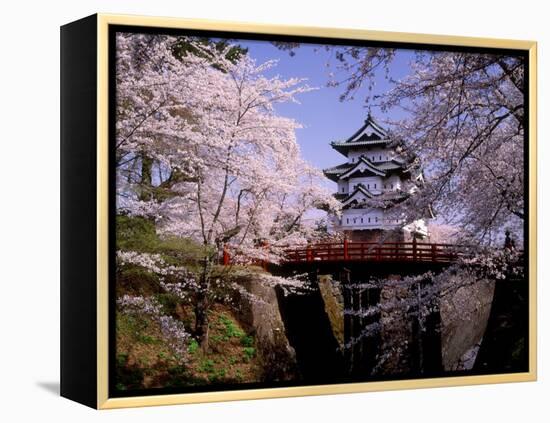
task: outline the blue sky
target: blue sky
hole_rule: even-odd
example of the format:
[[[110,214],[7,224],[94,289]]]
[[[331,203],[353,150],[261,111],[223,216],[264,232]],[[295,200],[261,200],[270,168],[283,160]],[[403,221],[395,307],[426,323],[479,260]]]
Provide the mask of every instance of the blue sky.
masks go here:
[[[250,56],[256,60],[258,64],[274,59],[278,60],[277,66],[268,71],[268,76],[278,74],[284,79],[294,77],[307,78],[307,84],[319,89],[298,96],[300,104],[288,103],[277,105],[277,112],[285,116],[293,118],[305,127],[297,131],[297,137],[304,158],[317,167],[324,168],[344,162],[345,158],[329,146],[330,141],[346,139],[354,133],[362,124],[367,114],[367,105],[365,101],[367,89],[363,89],[355,95],[355,99],[342,102],[338,99],[345,87],[326,87],[330,71],[335,72],[336,59],[330,60],[330,55],[321,45],[305,44],[295,50],[295,55],[291,57],[288,51],[280,50],[267,41],[238,40],[237,44],[247,48]],[[409,73],[409,62],[413,54],[412,50],[399,50],[391,65],[390,76],[398,80]],[[382,70],[376,76],[374,93],[383,93],[391,87]],[[373,107],[370,112],[380,121],[389,116],[385,116]]]

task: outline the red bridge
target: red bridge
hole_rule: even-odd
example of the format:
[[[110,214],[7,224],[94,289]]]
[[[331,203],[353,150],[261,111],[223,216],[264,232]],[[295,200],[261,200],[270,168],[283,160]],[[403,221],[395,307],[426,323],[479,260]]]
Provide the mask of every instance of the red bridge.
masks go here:
[[[345,239],[341,242],[319,243],[296,247],[289,247],[284,250],[285,256],[283,261],[287,263],[332,262],[352,261],[357,262],[410,262],[433,263],[452,263],[465,254],[465,247],[451,244],[411,242],[353,242]],[[223,257],[223,265],[229,265],[231,261],[228,251],[224,250]]]
[[[338,243],[319,243],[297,248],[290,248],[285,250],[286,262],[294,263],[318,261],[358,261],[413,262],[449,263],[454,261],[463,254],[463,249],[456,245],[446,244],[411,242],[353,242],[345,240]]]

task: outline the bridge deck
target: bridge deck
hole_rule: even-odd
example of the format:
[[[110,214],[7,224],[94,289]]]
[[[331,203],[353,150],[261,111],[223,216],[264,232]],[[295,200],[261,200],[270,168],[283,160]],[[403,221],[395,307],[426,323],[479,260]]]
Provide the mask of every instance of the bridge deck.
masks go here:
[[[463,249],[458,246],[446,244],[411,242],[386,242],[382,243],[368,242],[353,242],[345,240],[338,243],[321,243],[295,248],[289,248],[285,250],[286,257],[285,262],[292,263],[297,263],[321,261],[325,262],[348,261],[362,261],[371,262],[375,261],[392,262],[404,262],[447,263],[455,261],[463,254]]]
[[[300,263],[321,262],[397,262],[420,263],[451,263],[467,254],[467,247],[458,245],[435,243],[407,242],[352,242],[344,239],[342,242],[320,243],[311,244],[304,246],[287,247],[284,251],[283,263],[296,264]],[[224,247],[222,263],[227,266],[232,262],[229,252]],[[266,262],[258,262],[262,265],[266,265]]]

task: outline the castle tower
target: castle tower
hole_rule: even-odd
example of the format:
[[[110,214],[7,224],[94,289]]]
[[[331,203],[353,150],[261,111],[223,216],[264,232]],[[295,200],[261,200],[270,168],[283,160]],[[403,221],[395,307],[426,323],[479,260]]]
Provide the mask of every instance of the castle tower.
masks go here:
[[[392,207],[414,192],[416,184],[408,184],[409,181],[422,182],[422,172],[414,169],[398,151],[383,128],[373,120],[369,113],[362,127],[346,140],[331,142],[332,147],[347,158],[346,162],[323,171],[326,177],[337,183],[337,191],[334,196],[342,202],[343,210],[340,218],[334,216],[332,222],[333,229],[344,232],[349,240],[356,241],[403,241],[408,234],[420,239],[428,234],[424,221],[418,221],[402,229],[403,221],[392,212]]]

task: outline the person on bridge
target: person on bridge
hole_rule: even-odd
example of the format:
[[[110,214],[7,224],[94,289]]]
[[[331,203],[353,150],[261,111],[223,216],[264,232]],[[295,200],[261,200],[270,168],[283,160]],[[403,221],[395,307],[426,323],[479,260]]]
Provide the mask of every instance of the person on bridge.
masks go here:
[[[505,234],[504,248],[508,250],[514,250],[515,248],[515,242],[513,238],[511,237],[510,232],[511,231],[507,230],[506,229]]]

